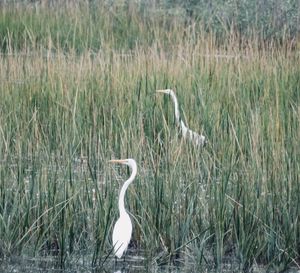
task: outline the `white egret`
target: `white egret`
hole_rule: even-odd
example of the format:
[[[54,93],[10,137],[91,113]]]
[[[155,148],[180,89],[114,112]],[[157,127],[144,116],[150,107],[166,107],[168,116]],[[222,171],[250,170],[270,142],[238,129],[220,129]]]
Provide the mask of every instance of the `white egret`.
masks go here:
[[[120,259],[125,251],[126,251],[130,241],[132,233],[132,225],[131,220],[125,208],[124,201],[125,193],[127,189],[130,184],[134,179],[137,173],[137,165],[134,159],[123,159],[121,160],[111,160],[108,162],[115,163],[119,163],[127,165],[131,168],[132,172],[128,180],[125,181],[121,189],[119,196],[118,204],[119,208],[119,214],[120,214],[119,218],[116,222],[113,231],[112,239],[114,248],[114,254]]]
[[[204,146],[206,142],[205,137],[201,134],[199,134],[193,131],[187,127],[181,118],[180,115],[179,107],[176,95],[172,89],[165,89],[161,90],[156,90],[157,93],[164,93],[170,95],[172,100],[174,104],[175,112],[175,118],[177,126],[180,128],[182,135],[184,139],[187,139],[193,143],[197,146]]]

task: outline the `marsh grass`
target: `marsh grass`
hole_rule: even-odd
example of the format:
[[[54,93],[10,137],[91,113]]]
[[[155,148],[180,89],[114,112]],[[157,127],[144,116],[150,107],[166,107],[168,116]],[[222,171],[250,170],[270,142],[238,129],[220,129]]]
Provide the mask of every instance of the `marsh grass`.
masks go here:
[[[195,266],[216,266],[220,268],[224,262],[235,261],[248,271],[255,262],[280,270],[292,266],[299,266],[299,195],[299,150],[299,117],[300,75],[299,54],[288,47],[273,47],[270,43],[262,50],[254,41],[245,41],[245,50],[238,47],[234,36],[229,36],[222,46],[216,45],[214,34],[201,32],[197,26],[187,27],[175,18],[146,24],[134,8],[114,10],[121,19],[99,16],[99,24],[88,31],[90,39],[85,39],[83,27],[87,19],[80,14],[88,12],[85,7],[75,7],[62,17],[58,11],[45,8],[37,11],[18,9],[19,21],[13,20],[11,11],[2,10],[1,28],[10,31],[2,41],[8,44],[0,58],[0,156],[0,252],[2,256],[17,255],[54,255],[61,264],[91,255],[93,265],[101,265],[112,251],[111,234],[113,224],[117,216],[117,196],[122,183],[129,175],[129,170],[123,167],[112,167],[106,162],[112,158],[135,158],[138,163],[138,176],[127,192],[126,203],[134,224],[131,250],[141,251],[148,261],[156,264],[192,262]],[[193,130],[203,132],[209,142],[205,148],[198,149],[182,140],[175,125],[172,104],[168,97],[155,95],[156,88],[174,88],[179,100],[183,117]],[[29,36],[20,40],[19,29],[21,25]],[[63,23],[62,28],[58,20],[75,20],[76,24]],[[129,22],[121,15],[130,12]],[[99,41],[102,50],[94,51]],[[112,21],[115,29],[110,32]],[[62,33],[69,32],[62,40]]]

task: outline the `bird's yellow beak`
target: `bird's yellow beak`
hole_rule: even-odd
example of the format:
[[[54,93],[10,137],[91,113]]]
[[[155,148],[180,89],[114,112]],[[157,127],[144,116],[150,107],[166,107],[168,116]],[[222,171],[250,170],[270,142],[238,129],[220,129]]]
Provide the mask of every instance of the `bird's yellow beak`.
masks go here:
[[[126,160],[121,159],[119,160],[110,160],[107,162],[112,163],[122,163],[122,164],[126,163]]]
[[[156,90],[157,93],[166,93],[166,92],[165,88],[164,90]]]

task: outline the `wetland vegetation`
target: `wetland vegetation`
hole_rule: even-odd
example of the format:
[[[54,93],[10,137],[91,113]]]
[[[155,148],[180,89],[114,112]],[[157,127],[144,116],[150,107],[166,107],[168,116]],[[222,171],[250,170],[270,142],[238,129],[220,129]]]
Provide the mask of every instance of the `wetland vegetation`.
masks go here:
[[[300,76],[299,1],[290,1],[282,5],[274,0],[272,8],[261,9],[262,1],[249,1],[252,5],[238,1],[211,1],[211,7],[197,1],[98,1],[45,1],[3,2],[0,6],[0,249],[1,260],[13,256],[39,257],[51,255],[60,265],[77,262],[101,266],[112,253],[112,227],[118,216],[117,198],[121,183],[130,175],[127,169],[109,165],[108,159],[134,157],[138,164],[138,175],[126,194],[126,205],[133,223],[133,236],[128,252],[142,256],[145,263],[159,265],[165,264],[188,265],[194,268],[221,268],[225,263],[234,263],[247,272],[256,264],[277,272],[294,266],[299,269],[300,259],[300,121]],[[175,88],[182,114],[189,127],[204,134],[208,142],[203,149],[183,141],[175,125],[173,104],[167,96],[155,96],[155,89]]]

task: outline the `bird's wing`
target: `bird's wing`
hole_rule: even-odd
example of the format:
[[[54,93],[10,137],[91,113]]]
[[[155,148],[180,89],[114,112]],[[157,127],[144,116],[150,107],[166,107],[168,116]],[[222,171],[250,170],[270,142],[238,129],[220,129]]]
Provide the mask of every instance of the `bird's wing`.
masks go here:
[[[120,217],[117,221],[114,227],[113,234],[113,243],[115,255],[120,258],[126,250],[130,241],[132,232],[132,224],[129,216],[127,214],[126,216]]]

